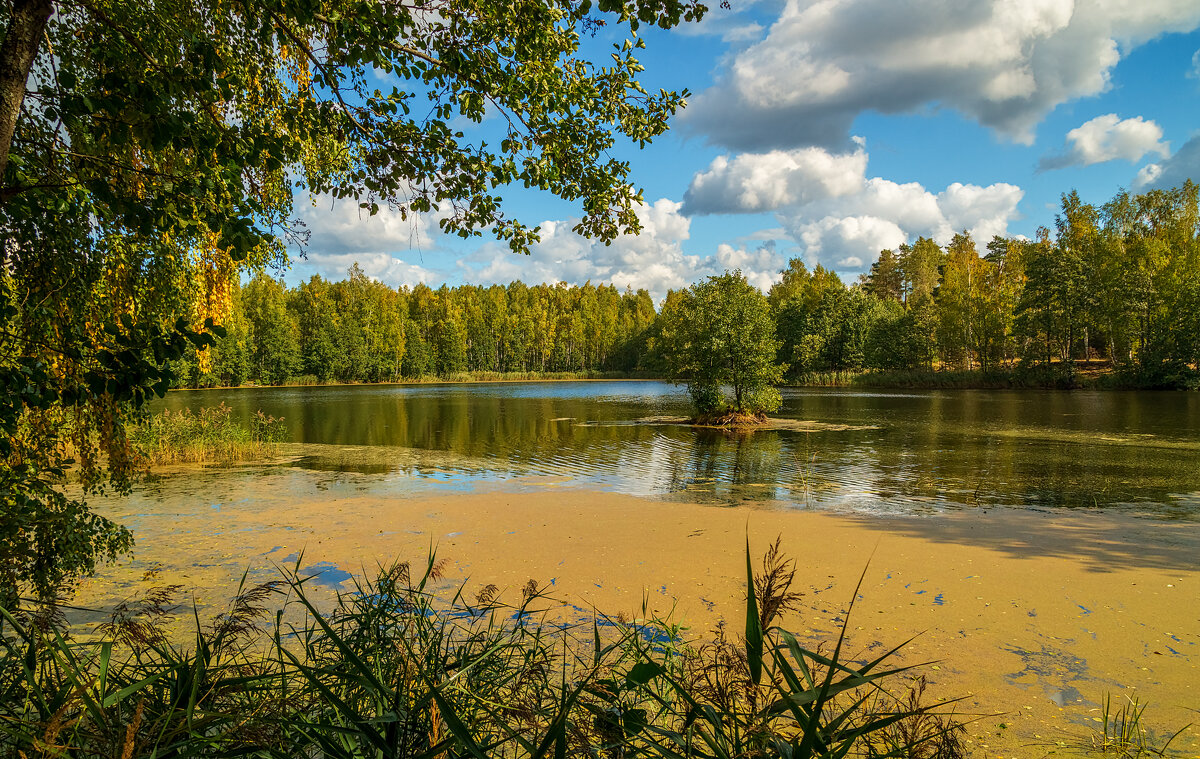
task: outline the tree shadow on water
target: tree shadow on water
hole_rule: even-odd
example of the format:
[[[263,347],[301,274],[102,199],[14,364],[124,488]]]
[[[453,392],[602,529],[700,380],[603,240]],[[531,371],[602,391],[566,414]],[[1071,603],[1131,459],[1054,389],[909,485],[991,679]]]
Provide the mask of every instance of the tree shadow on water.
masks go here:
[[[1153,517],[1094,510],[1070,510],[1052,511],[1010,508],[1006,509],[982,509],[914,518],[882,518],[878,516],[853,516],[847,517],[860,527],[939,542],[972,545],[1022,559],[1043,557],[1069,559],[1082,563],[1091,572],[1106,572],[1137,568],[1200,572],[1200,523],[1192,521],[1171,521]]]

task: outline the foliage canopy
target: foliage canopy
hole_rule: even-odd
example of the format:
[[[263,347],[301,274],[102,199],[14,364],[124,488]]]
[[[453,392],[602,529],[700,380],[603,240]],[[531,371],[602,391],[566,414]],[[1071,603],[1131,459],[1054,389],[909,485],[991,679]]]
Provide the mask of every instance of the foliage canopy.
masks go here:
[[[668,369],[673,379],[686,382],[696,410],[703,418],[727,412],[744,415],[759,415],[779,408],[780,396],[773,384],[781,381],[785,367],[775,361],[779,343],[775,340],[775,325],[767,298],[756,288],[748,283],[740,271],[711,277],[689,289],[673,305],[673,313],[667,314],[664,306],[664,335],[668,345]]]
[[[414,0],[0,0],[0,256],[0,383],[6,391],[0,410],[5,517],[0,527],[0,603],[11,604],[20,582],[30,581],[43,592],[129,545],[129,534],[55,493],[65,467],[78,460],[87,487],[100,486],[106,460],[111,484],[124,488],[134,460],[123,430],[130,415],[174,381],[170,361],[220,336],[240,269],[283,262],[287,244],[303,242],[304,230],[293,218],[293,193],[351,200],[372,214],[385,204],[402,214],[431,214],[445,232],[465,236],[490,234],[524,252],[539,232],[504,214],[501,192],[512,184],[548,191],[582,206],[577,232],[605,240],[638,228],[635,209],[641,195],[629,182],[629,165],[610,154],[619,139],[642,145],[662,133],[688,93],[648,92],[638,81],[641,24],[665,27],[701,17],[706,8],[694,0]],[[629,32],[604,66],[590,62],[580,53],[585,36],[611,23]],[[495,115],[504,135],[493,145],[462,126]],[[286,369],[288,351],[270,360]]]

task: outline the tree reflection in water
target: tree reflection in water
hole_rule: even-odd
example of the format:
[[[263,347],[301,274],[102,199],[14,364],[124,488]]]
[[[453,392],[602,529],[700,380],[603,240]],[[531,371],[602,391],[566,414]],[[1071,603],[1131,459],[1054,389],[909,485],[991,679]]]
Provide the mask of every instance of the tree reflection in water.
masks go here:
[[[739,434],[667,423],[689,413],[684,389],[657,382],[556,382],[519,384],[312,387],[171,393],[166,402],[173,407],[227,404],[246,417],[258,410],[284,417],[294,442],[321,446],[300,458],[301,466],[376,475],[420,476],[431,467],[461,480],[552,477],[586,487],[602,487],[630,493],[728,504],[779,501],[792,506],[908,513],[979,506],[1146,507],[1168,518],[1200,514],[1200,398],[1195,394],[1111,392],[857,391],[788,390],[779,417],[813,422],[813,430],[763,430]]]

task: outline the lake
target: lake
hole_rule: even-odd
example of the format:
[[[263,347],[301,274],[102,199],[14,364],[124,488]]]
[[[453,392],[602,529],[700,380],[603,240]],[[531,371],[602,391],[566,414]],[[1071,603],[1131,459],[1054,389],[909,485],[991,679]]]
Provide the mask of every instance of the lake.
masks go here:
[[[1200,512],[1200,395],[1167,392],[873,391],[829,389],[785,389],[778,417],[805,422],[805,429],[761,430],[743,435],[662,422],[689,413],[684,388],[651,381],[261,388],[172,392],[160,405],[171,408],[228,405],[244,418],[259,410],[283,418],[291,441],[282,467],[319,474],[324,487],[336,487],[351,475],[354,488],[380,491],[536,487],[553,484],[712,504],[774,503],[803,508],[899,514],[991,506],[1030,508],[1062,507],[1134,510],[1171,518],[1195,519]],[[257,466],[206,475],[219,480],[253,475]]]
[[[988,755],[1017,756],[1049,741],[1087,741],[1106,694],[1117,704],[1126,694],[1153,704],[1143,722],[1162,737],[1193,721],[1200,698],[1200,528],[1200,393],[783,390],[785,428],[736,434],[677,423],[689,410],[685,391],[664,382],[620,382],[267,388],[172,392],[157,407],[231,406],[244,419],[260,410],[283,419],[290,438],[271,459],[228,466],[185,465],[162,468],[128,494],[90,497],[93,508],[134,530],[135,552],[80,585],[73,622],[94,626],[115,606],[165,585],[178,585],[182,610],[167,628],[184,640],[195,623],[225,610],[238,585],[273,580],[289,569],[298,572],[315,603],[326,604],[380,564],[435,554],[448,562],[440,593],[474,592],[488,582],[514,595],[531,579],[548,588],[569,619],[585,619],[593,608],[613,614],[670,616],[701,641],[717,620],[744,616],[745,549],[758,555],[778,537],[796,563],[800,607],[785,623],[810,646],[827,645],[838,637],[850,597],[857,601],[845,649],[864,659],[916,635],[903,654],[906,663],[940,662],[922,671],[937,697],[965,696],[961,710],[986,717],[968,727],[970,740]],[[1179,737],[1176,748],[1200,756],[1199,725]]]

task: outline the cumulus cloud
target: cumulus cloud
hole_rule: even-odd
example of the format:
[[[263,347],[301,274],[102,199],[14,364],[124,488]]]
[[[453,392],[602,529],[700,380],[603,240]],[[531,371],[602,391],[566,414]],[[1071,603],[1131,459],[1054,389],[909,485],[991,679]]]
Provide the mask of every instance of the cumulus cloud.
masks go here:
[[[1155,182],[1161,174],[1163,169],[1161,165],[1152,163],[1147,165],[1140,169],[1135,178],[1134,186],[1139,188],[1148,186]]]
[[[792,234],[802,246],[810,263],[823,263],[832,268],[843,270],[853,270],[862,268],[863,260],[873,261],[881,249],[894,248],[908,240],[908,234],[894,221],[868,215],[852,216],[828,216],[812,219],[799,215],[791,219]]]
[[[353,264],[358,263],[368,277],[396,286],[438,281],[442,278],[438,271],[399,257],[402,250],[409,257],[419,257],[438,250],[438,214],[411,214],[405,219],[395,210],[382,206],[374,217],[350,200],[333,201],[329,196],[312,199],[306,195],[298,195],[295,202],[298,218],[304,225],[309,237],[304,258],[294,263],[298,274],[317,273],[327,278],[342,279]]]
[[[825,198],[843,196],[859,191],[863,185],[868,156],[861,142],[856,152],[836,154],[814,147],[755,154],[742,154],[735,157],[720,156],[713,160],[708,169],[695,175],[684,197],[684,214],[699,214],[773,211],[784,207]]]
[[[637,211],[642,230],[641,234],[620,236],[609,245],[582,237],[572,230],[575,220],[552,220],[541,223],[541,241],[533,245],[528,256],[514,255],[505,246],[489,242],[459,261],[460,274],[465,281],[480,283],[507,282],[518,279],[530,283],[565,281],[576,285],[590,280],[594,283],[611,283],[619,287],[645,288],[659,298],[669,289],[689,286],[702,266],[699,257],[686,255],[681,245],[690,235],[690,220],[679,213],[681,203],[660,199],[654,203],[640,206]]]
[[[1186,181],[1200,182],[1200,134],[1187,142],[1175,153],[1160,163],[1149,164],[1138,173],[1134,185],[1140,189],[1167,189],[1180,186]]]
[[[703,257],[684,253],[682,243],[690,237],[690,219],[681,213],[681,203],[664,198],[637,209],[643,232],[619,237],[609,245],[581,237],[572,230],[575,219],[545,221],[541,224],[542,240],[531,247],[529,256],[515,255],[499,244],[487,243],[459,261],[459,273],[464,281],[481,284],[519,280],[531,283],[564,281],[571,284],[610,283],[619,288],[646,289],[658,300],[669,290],[687,287],[707,276],[717,274],[727,269],[741,269],[749,281],[760,287],[768,288],[784,264],[772,240],[755,249],[721,244],[713,256]]]
[[[946,221],[946,228],[953,232],[968,230],[977,242],[986,243],[993,237],[1006,235],[1008,222],[1016,217],[1018,205],[1024,194],[1020,187],[1006,183],[997,183],[984,187],[953,182],[946,190],[938,194],[938,207]],[[937,235],[945,239],[945,233],[941,232]]]
[[[781,229],[770,230],[772,238],[789,237],[796,242],[808,262],[847,271],[861,270],[874,261],[881,249],[894,248],[921,235],[943,243],[964,229],[982,243],[1007,232],[1008,223],[1017,217],[1023,189],[1005,182],[984,186],[955,182],[936,194],[917,182],[901,183],[867,175],[868,156],[864,140],[855,137],[857,148],[853,153],[833,153],[818,147],[716,158],[707,169],[695,175],[685,197],[684,211],[695,213],[754,213],[773,211]]]
[[[1200,48],[1193,55],[1191,61],[1191,67],[1187,75],[1189,78],[1200,79]]]
[[[854,118],[866,109],[887,113],[911,112],[930,105],[952,108],[1017,141],[1032,142],[1034,126],[1055,106],[1076,98],[1101,93],[1110,86],[1110,73],[1124,52],[1168,31],[1189,31],[1200,25],[1200,5],[1191,0],[1142,0],[1136,3],[1107,0],[982,0],[970,3],[947,3],[942,0],[790,0],[763,39],[736,53],[718,83],[695,98],[681,120],[717,143],[736,149],[760,152],[806,145],[843,146]]]
[[[342,279],[356,262],[370,278],[395,286],[462,281],[481,284],[506,283],[519,279],[529,284],[564,281],[578,286],[587,281],[648,290],[654,298],[662,298],[669,289],[679,289],[728,269],[741,269],[749,281],[766,290],[778,276],[785,263],[771,238],[757,246],[721,244],[710,256],[685,254],[682,244],[690,238],[690,218],[681,212],[682,204],[665,198],[636,208],[643,232],[619,237],[609,245],[580,236],[572,230],[578,219],[556,219],[541,222],[541,241],[533,245],[529,256],[515,254],[503,243],[488,240],[465,255],[450,249],[438,230],[436,214],[400,220],[398,213],[383,208],[374,218],[351,203],[332,203],[324,198],[314,205],[305,197],[297,197],[297,210],[311,235],[305,258],[294,261],[293,277],[303,278],[315,273],[330,279]],[[425,266],[425,258],[442,263],[451,255],[456,262],[448,266]],[[769,231],[764,237],[784,237],[787,233],[780,229]]]
[[[736,45],[760,39],[765,29],[746,11],[752,11],[758,0],[739,0],[735,7],[731,5],[726,7],[716,4],[710,5],[708,11],[699,23],[684,24],[676,28],[676,32],[685,36],[717,36],[724,42]]]
[[[295,206],[299,220],[304,224],[309,234],[308,249],[312,255],[321,255],[363,251],[367,252],[390,251],[405,249],[418,250],[432,249],[439,234],[438,220],[439,212],[424,214],[409,213],[407,218],[402,218],[397,210],[381,205],[377,214],[373,216],[352,200],[334,200],[326,195],[315,199],[303,194],[296,197]]]
[[[420,265],[407,262],[391,254],[382,252],[360,253],[324,254],[310,254],[304,262],[297,265],[297,269],[301,274],[305,271],[320,274],[328,280],[343,280],[352,266],[357,263],[368,277],[393,287],[406,286],[413,286],[419,283],[433,284],[442,282],[443,277],[440,272]]]
[[[780,280],[782,271],[786,265],[784,258],[777,250],[776,244],[772,239],[755,249],[749,250],[743,246],[736,247],[724,243],[720,244],[707,274],[718,274],[727,270],[740,270],[750,284],[757,287],[765,292],[776,282]]]
[[[1149,153],[1156,153],[1164,157],[1169,155],[1169,145],[1162,140],[1163,130],[1156,122],[1137,117],[1122,120],[1115,114],[1106,114],[1092,119],[1067,133],[1064,149],[1059,154],[1044,156],[1039,163],[1039,170],[1061,169],[1071,166],[1086,166],[1118,159],[1136,162]]]
[[[927,236],[945,244],[955,233],[965,230],[982,244],[996,235],[1006,234],[1009,222],[1015,218],[1023,190],[1006,182],[983,186],[955,183],[935,195],[918,183],[899,184],[882,178],[871,178],[859,194],[799,207],[777,214],[790,236],[803,247],[810,262],[823,264],[845,271],[863,270],[876,259],[881,249],[894,248],[919,236]]]

